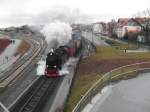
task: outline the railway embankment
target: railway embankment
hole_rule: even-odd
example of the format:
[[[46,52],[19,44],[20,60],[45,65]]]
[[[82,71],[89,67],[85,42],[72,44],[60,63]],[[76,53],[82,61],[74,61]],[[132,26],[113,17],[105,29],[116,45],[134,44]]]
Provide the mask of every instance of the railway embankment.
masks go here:
[[[76,78],[71,90],[71,95],[70,93],[69,97],[65,110],[65,112],[71,112],[78,102],[84,95],[94,83],[98,80],[103,77],[104,74],[114,69],[122,66],[131,64],[136,63],[144,62],[149,61],[150,57],[150,53],[148,52],[143,52],[145,53],[139,52],[125,52],[123,51],[110,46],[97,46],[97,52],[89,57],[81,61],[81,62],[79,65],[79,69],[78,69]],[[132,70],[134,68],[131,68],[133,67],[125,69],[128,71]],[[127,76],[129,77],[125,77],[125,79],[131,78],[131,75]]]

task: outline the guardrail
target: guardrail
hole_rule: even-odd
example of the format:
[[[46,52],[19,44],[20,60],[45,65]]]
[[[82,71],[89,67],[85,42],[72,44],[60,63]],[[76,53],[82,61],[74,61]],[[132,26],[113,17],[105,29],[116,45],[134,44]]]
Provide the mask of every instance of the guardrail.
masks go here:
[[[81,112],[84,108],[92,99],[97,93],[99,93],[104,86],[108,85],[113,82],[124,79],[131,78],[136,76],[140,73],[149,72],[150,70],[150,61],[146,62],[137,63],[133,64],[120,67],[117,68],[112,70],[109,72],[108,72],[101,77],[93,86],[89,89],[81,99],[73,110],[73,112]]]
[[[0,112],[10,112],[4,105],[0,102]]]

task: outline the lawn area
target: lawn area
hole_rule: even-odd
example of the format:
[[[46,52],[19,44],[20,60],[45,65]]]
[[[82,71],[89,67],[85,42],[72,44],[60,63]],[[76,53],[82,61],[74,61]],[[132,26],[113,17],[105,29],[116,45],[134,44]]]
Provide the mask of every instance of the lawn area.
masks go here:
[[[113,47],[107,46],[97,46],[97,52],[89,57],[81,61],[79,65],[79,68],[76,75],[69,97],[65,108],[65,112],[71,112],[75,106],[81,98],[94,83],[105,73],[113,69],[124,65],[131,64],[139,62],[148,61],[150,61],[150,53],[126,53],[122,51],[118,50]]]
[[[97,53],[94,54],[93,57],[90,57],[90,60],[93,59],[97,61],[97,60],[108,59],[120,59],[125,58],[125,59],[129,58],[130,59],[141,59],[146,58],[144,59],[149,58],[150,58],[150,52],[143,52],[139,53],[141,52],[133,53],[125,53],[124,51],[116,50],[115,48],[107,46],[98,46],[97,49]]]
[[[90,74],[86,75],[82,75],[78,77],[79,76],[77,76],[73,85],[73,89],[72,87],[71,92],[68,100],[66,105],[67,105],[65,109],[65,112],[71,112],[74,107],[75,107],[77,103],[86,92],[101,76],[99,75],[93,74]],[[92,79],[91,77],[92,75]]]

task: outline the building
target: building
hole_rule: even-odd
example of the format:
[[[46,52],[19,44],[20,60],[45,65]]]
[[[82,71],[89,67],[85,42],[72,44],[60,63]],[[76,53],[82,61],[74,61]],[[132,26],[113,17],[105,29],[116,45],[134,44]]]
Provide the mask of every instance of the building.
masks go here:
[[[137,40],[137,36],[141,33],[142,29],[143,28],[139,25],[141,24],[145,23],[144,22],[142,18],[137,19],[136,21],[131,18],[120,18],[119,20],[118,18],[117,26],[115,32],[118,38],[121,38],[133,40]],[[139,23],[137,23],[138,20]]]

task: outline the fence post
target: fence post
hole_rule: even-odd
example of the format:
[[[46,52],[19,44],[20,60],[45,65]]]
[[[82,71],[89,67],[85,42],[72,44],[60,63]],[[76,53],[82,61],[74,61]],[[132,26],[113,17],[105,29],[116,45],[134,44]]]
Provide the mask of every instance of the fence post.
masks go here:
[[[111,82],[111,72],[108,72],[109,77],[108,82],[108,86]]]

